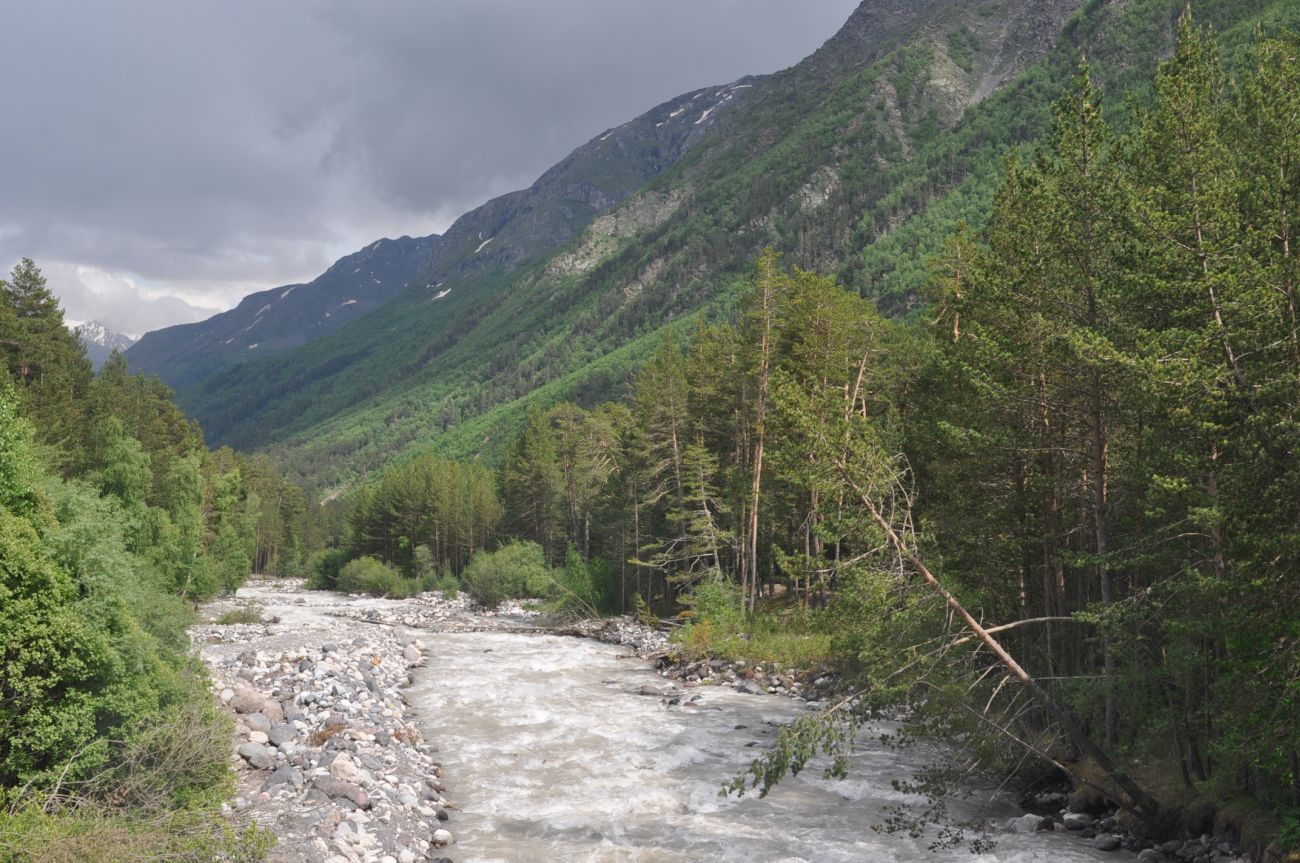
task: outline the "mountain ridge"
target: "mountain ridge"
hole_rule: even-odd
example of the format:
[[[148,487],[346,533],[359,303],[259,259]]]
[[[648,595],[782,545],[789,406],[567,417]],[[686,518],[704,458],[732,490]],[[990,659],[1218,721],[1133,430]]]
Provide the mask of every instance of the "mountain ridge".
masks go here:
[[[959,222],[981,223],[1009,152],[1038,140],[1050,123],[1049,109],[1086,49],[1116,93],[1139,83],[1171,43],[1177,0],[991,0],[978,4],[865,0],[836,35],[805,61],[779,73],[697,91],[727,104],[705,119],[711,126],[616,205],[597,213],[579,231],[534,237],[531,253],[491,263],[511,247],[490,229],[445,246],[425,285],[414,283],[382,308],[304,351],[226,371],[179,395],[215,440],[246,448],[264,447],[300,478],[325,489],[346,486],[405,450],[432,445],[452,454],[492,456],[529,404],[568,399],[591,403],[614,395],[664,331],[727,305],[760,249],[774,246],[795,266],[836,273],[842,283],[898,315],[917,307],[929,260]],[[1265,13],[1229,0],[1210,0],[1205,16],[1241,30]],[[655,124],[683,106],[685,96],[663,103]],[[441,272],[455,272],[458,283],[439,299]],[[1265,10],[1280,21],[1293,19],[1283,3],[1271,2]]]
[[[755,79],[742,79],[726,87],[699,89],[662,103],[639,116],[590,139],[541,175],[530,187],[501,195],[462,215],[441,235],[378,241],[341,259],[310,283],[281,286],[244,297],[235,308],[198,323],[174,326],[147,333],[127,356],[133,370],[156,374],[179,392],[200,385],[209,378],[264,355],[293,349],[334,333],[376,309],[408,287],[436,294],[448,283],[492,266],[509,273],[521,263],[566,243],[591,220],[619,202],[682,156],[743,94]],[[686,118],[688,104],[698,110]],[[377,264],[373,259],[378,255],[388,255]]]
[[[85,349],[87,357],[96,371],[101,368],[114,351],[126,351],[137,341],[128,335],[115,332],[99,321],[91,320],[72,328]]]

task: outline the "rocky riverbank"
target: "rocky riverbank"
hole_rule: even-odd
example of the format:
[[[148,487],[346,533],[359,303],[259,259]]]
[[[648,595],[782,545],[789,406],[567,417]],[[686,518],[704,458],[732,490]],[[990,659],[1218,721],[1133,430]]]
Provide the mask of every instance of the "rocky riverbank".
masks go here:
[[[426,663],[439,632],[501,631],[558,633],[618,644],[656,663],[673,688],[640,694],[661,696],[669,705],[691,699],[686,690],[715,684],[754,694],[778,694],[817,705],[840,685],[832,671],[799,674],[787,669],[680,656],[663,633],[627,618],[546,626],[538,613],[515,603],[488,613],[464,597],[446,600],[432,594],[400,601],[305,591],[297,582],[260,580],[203,609],[209,619],[257,619],[256,623],[208,623],[194,628],[193,637],[213,676],[214,692],[235,716],[237,735],[231,753],[239,775],[239,792],[229,806],[238,817],[254,819],[279,838],[271,863],[409,863],[453,860],[457,806],[443,779],[436,749],[421,739],[420,721],[430,722],[409,707],[404,693],[415,668]],[[1031,813],[1002,825],[1007,832],[1066,831],[1100,851],[1132,849],[1141,860],[1216,863],[1245,860],[1226,837],[1205,836],[1159,843],[1125,834],[1112,811],[1074,803],[1064,794],[1027,800]]]
[[[434,751],[424,743],[403,693],[414,667],[426,662],[426,645],[414,627],[483,627],[487,618],[455,603],[398,603],[307,592],[293,582],[252,582],[235,596],[203,609],[212,620],[236,611],[263,622],[198,625],[191,634],[212,674],[216,694],[235,716],[237,736],[231,751],[239,776],[239,791],[230,808],[273,831],[280,841],[269,859],[275,863],[409,863],[450,860],[443,851],[455,841],[449,826],[455,806],[446,797]]]

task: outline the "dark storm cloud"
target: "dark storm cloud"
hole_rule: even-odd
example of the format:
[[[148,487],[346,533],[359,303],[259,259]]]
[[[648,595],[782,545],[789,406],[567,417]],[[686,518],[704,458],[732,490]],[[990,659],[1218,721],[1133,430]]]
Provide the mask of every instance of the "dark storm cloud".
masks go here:
[[[581,142],[681,92],[791,65],[830,36],[850,13],[857,0],[450,0],[180,3],[170,0],[0,2],[0,263],[28,254],[43,265],[73,320],[98,319],[129,333],[207,315],[255,289],[312,278],[337,257],[384,235],[430,233],[491,196],[526,185]]]

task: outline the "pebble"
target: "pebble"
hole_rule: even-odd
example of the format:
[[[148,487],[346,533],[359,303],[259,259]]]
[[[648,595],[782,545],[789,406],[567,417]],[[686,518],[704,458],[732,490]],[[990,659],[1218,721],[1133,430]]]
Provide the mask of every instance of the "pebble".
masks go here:
[[[247,811],[261,823],[274,824],[281,848],[306,849],[283,860],[346,863],[414,863],[439,859],[429,853],[435,844],[451,844],[452,834],[439,825],[446,817],[436,778],[440,773],[407,712],[402,690],[409,684],[410,667],[425,663],[430,650],[424,641],[403,634],[405,627],[480,627],[483,619],[464,598],[453,602],[413,600],[390,609],[366,608],[371,601],[341,599],[327,609],[303,613],[301,607],[329,595],[303,592],[293,581],[253,581],[239,592],[238,601],[254,600],[280,621],[260,627],[206,625],[192,629],[192,637],[213,674],[215,692],[238,719],[239,738],[231,743],[240,757],[239,795],[230,808]],[[209,614],[219,616],[220,602]],[[417,794],[426,793],[429,806]]]
[[[250,741],[238,747],[237,753],[256,769],[265,769],[274,764],[275,758],[269,749],[261,743],[254,741]]]

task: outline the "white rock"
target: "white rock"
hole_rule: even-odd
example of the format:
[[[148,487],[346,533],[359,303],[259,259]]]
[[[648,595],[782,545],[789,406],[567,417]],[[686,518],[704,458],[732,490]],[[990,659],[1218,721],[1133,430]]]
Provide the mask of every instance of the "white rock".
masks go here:
[[[269,743],[269,738],[267,734],[259,731],[249,732],[248,739],[252,742],[263,744]]]
[[[434,831],[432,838],[434,843],[438,845],[447,845],[453,843],[453,836],[447,829],[438,829]]]
[[[348,753],[341,752],[330,765],[329,770],[330,774],[342,780],[355,783],[358,781],[360,772],[358,766]]]

